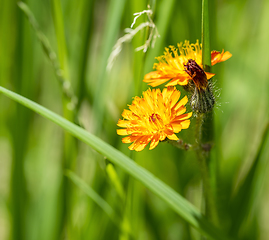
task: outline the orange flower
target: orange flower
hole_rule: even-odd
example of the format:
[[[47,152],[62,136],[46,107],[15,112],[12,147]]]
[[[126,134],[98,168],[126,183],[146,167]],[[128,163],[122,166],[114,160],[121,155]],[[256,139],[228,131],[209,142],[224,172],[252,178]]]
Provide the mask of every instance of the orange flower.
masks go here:
[[[154,148],[158,145],[159,141],[163,141],[167,138],[171,140],[178,140],[178,137],[174,134],[179,132],[183,129],[187,129],[191,123],[189,119],[192,115],[192,113],[186,113],[185,105],[188,101],[187,95],[179,101],[180,93],[175,87],[167,87],[169,88],[164,88],[162,92],[158,89],[149,89],[143,93],[143,98],[135,97],[131,105],[129,105],[129,110],[124,110],[122,114],[123,120],[119,120],[117,125],[124,129],[117,129],[117,135],[130,135],[122,139],[122,143],[132,143],[129,147],[130,150],[142,151],[150,141],[150,150]]]
[[[195,44],[190,44],[188,40],[183,43],[178,44],[178,49],[173,46],[165,49],[164,55],[156,58],[159,62],[154,64],[155,71],[146,74],[143,81],[147,83],[153,87],[160,85],[170,80],[171,80],[166,86],[187,85],[189,80],[192,79],[186,71],[185,65],[186,65],[189,59],[194,60],[203,70],[202,61],[202,54],[201,45],[198,40]],[[222,52],[214,51],[211,52],[211,64],[212,66],[219,62],[225,61],[233,55],[230,52],[222,50]],[[216,74],[205,72],[207,79],[209,79]]]

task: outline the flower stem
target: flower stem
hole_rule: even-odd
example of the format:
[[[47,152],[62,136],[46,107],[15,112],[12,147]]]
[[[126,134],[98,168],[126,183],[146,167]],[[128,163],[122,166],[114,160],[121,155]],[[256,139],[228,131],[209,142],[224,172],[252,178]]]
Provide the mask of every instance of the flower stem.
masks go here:
[[[204,210],[205,214],[212,223],[218,225],[218,217],[216,204],[216,200],[214,188],[215,184],[213,184],[214,181],[211,169],[210,168],[211,164],[210,152],[213,145],[214,139],[214,124],[213,113],[212,109],[211,111],[204,113],[197,113],[196,126],[196,148],[196,152],[198,160],[200,165],[203,184],[204,206]],[[209,0],[202,0],[202,59],[202,64],[206,72],[210,71],[211,61],[210,41],[209,22]]]
[[[209,120],[210,116],[212,116],[212,112],[208,113],[197,114],[196,125],[196,144],[197,144],[196,148],[196,153],[198,161],[200,165],[202,179],[203,185],[204,207],[204,213],[212,223],[218,224],[218,219],[216,203],[215,199],[215,192],[213,189],[213,181],[212,176],[210,170],[210,151],[212,147],[212,141],[208,142],[208,136],[212,137],[214,135],[208,133],[208,131],[212,133],[206,126],[211,122],[211,128],[213,128],[213,122],[212,124],[213,119]]]
[[[163,141],[166,142],[172,145],[177,148],[184,150],[189,150],[193,148],[193,146],[191,144],[187,143],[185,143],[182,139],[176,140],[178,141],[172,140],[167,139]]]

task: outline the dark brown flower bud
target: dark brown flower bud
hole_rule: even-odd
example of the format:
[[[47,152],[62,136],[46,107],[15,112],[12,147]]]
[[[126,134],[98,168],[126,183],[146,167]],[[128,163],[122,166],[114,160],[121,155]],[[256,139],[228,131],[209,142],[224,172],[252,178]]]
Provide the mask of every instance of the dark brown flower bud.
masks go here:
[[[189,88],[193,94],[190,101],[191,106],[193,110],[194,111],[200,113],[205,113],[210,111],[214,108],[215,98],[211,90],[211,88],[208,82],[206,74],[202,68],[193,60],[189,59],[187,63],[183,66],[185,66],[185,70],[192,79],[193,81],[193,83],[190,81]],[[195,87],[193,84],[194,83]]]
[[[185,70],[189,75],[192,79],[196,86],[199,90],[201,89],[205,90],[207,88],[208,84],[207,77],[204,71],[194,60],[190,59],[189,59],[186,65],[183,66],[185,66]]]

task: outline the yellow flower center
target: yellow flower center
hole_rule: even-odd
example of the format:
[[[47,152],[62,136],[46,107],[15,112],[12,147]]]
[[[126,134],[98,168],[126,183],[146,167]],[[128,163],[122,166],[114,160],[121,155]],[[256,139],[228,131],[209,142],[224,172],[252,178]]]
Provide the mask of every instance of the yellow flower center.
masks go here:
[[[164,125],[163,120],[159,114],[155,113],[153,113],[149,118],[150,125],[152,130],[152,132],[157,132],[155,131],[159,132],[163,130],[164,129]]]

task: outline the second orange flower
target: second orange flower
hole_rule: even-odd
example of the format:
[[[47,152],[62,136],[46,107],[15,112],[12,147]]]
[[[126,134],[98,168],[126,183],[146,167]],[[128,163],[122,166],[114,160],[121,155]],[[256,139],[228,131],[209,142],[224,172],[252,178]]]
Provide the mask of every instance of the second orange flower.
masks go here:
[[[202,61],[202,47],[198,40],[195,44],[191,44],[187,41],[178,44],[178,48],[171,46],[165,49],[164,55],[156,58],[160,63],[155,63],[154,67],[156,70],[145,75],[144,82],[148,83],[150,86],[155,87],[169,81],[165,86],[186,85],[193,78],[186,72],[186,65],[189,60],[195,61],[203,70]],[[225,61],[233,55],[230,52],[222,50],[222,52],[214,51],[211,52],[211,65],[214,65],[219,62]],[[207,79],[209,79],[216,74],[205,72]]]

